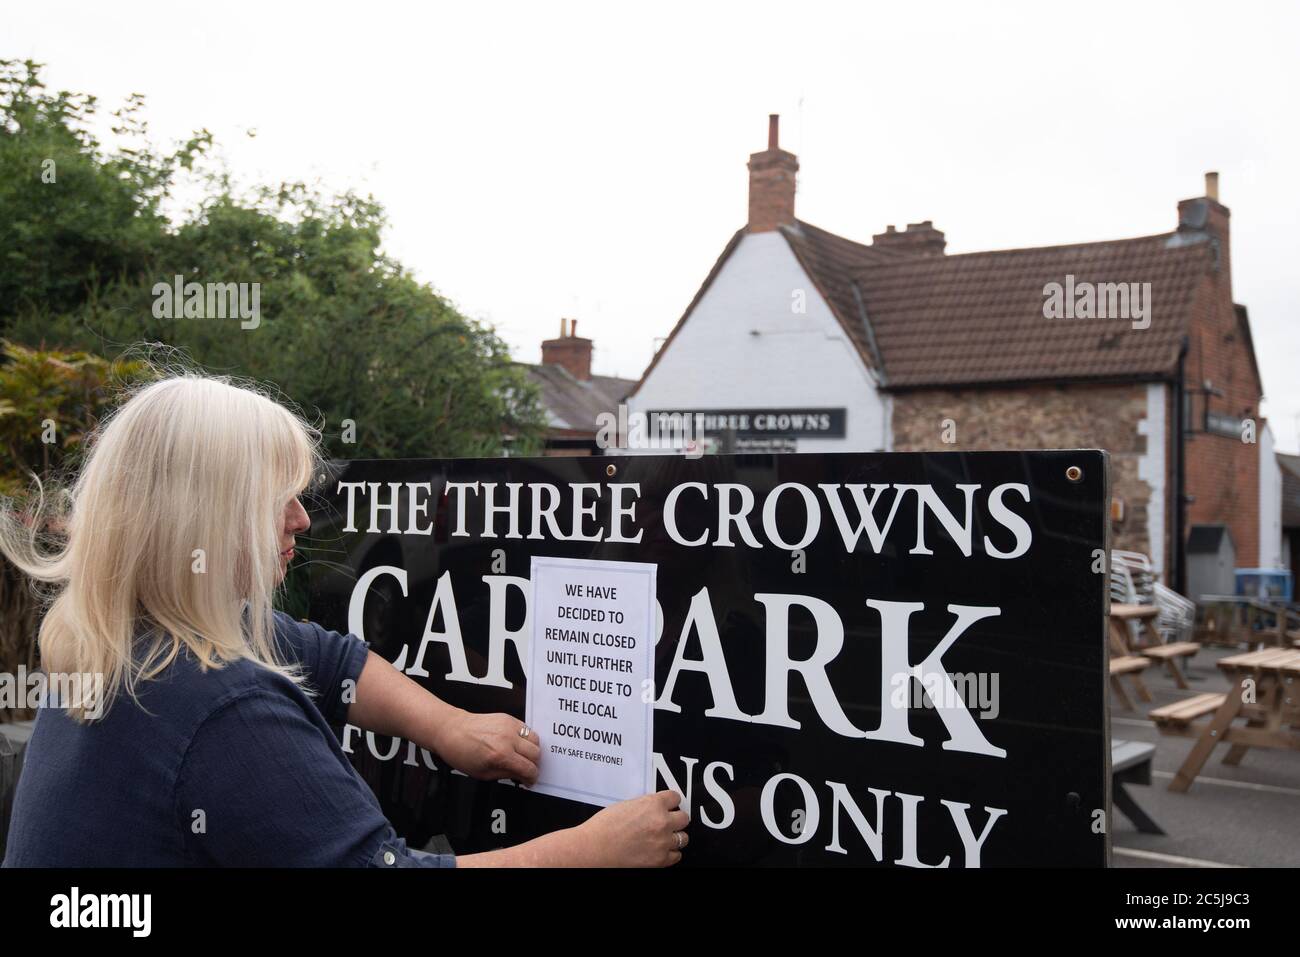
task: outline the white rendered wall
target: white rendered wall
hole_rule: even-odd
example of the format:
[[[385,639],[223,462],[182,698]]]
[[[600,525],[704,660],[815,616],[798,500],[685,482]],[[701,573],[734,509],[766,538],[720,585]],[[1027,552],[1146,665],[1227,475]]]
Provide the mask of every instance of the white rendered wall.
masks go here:
[[[1282,495],[1282,479],[1281,468],[1277,460],[1271,430],[1266,422],[1259,436],[1258,448],[1260,457],[1259,468],[1259,568],[1284,568],[1281,521]]]
[[[745,234],[689,317],[669,343],[639,391],[628,400],[629,410],[788,408],[846,408],[846,430],[844,439],[797,438],[799,452],[878,451],[891,447],[886,401],[856,350],[779,232]],[[801,298],[804,312],[795,311]]]
[[[1155,575],[1163,580],[1165,551],[1166,483],[1167,478],[1166,461],[1167,438],[1166,415],[1166,384],[1150,382],[1147,386],[1147,398],[1146,418],[1137,424],[1139,433],[1146,436],[1146,452],[1139,460],[1137,476],[1149,486],[1150,494],[1147,510],[1147,522],[1149,542],[1148,551]]]

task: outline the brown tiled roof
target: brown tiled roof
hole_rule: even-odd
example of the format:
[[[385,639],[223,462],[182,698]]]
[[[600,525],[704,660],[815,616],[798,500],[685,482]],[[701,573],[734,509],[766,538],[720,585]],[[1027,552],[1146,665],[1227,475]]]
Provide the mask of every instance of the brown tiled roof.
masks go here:
[[[1172,233],[1127,240],[954,255],[921,256],[888,252],[843,240],[805,224],[782,230],[867,361],[881,374],[885,389],[1065,380],[1163,377],[1174,370],[1196,288],[1213,264],[1213,248],[1198,234]],[[1139,330],[1123,319],[1044,319],[1044,285],[1064,281],[1069,273],[1077,282],[1151,282],[1151,327]]]
[[[864,270],[858,274],[867,311],[885,358],[887,383],[891,386],[1162,376],[1174,371],[1196,289],[1206,274],[1214,256],[1208,242],[1171,246],[1171,234],[1138,239],[927,258]],[[1126,319],[1044,319],[1044,285],[1065,282],[1068,274],[1078,283],[1151,282],[1151,319],[1149,329],[1134,329]]]
[[[595,375],[588,381],[579,381],[563,366],[552,364],[525,364],[530,379],[540,387],[542,403],[547,413],[547,428],[594,434],[598,429],[598,416],[604,412],[617,414],[618,406],[635,385],[637,380]]]

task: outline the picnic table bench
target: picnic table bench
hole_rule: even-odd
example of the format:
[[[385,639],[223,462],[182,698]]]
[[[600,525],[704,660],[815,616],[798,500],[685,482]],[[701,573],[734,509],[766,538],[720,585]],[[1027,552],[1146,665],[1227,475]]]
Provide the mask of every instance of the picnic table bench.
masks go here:
[[[1152,697],[1142,680],[1141,674],[1151,663],[1150,659],[1140,656],[1122,655],[1111,657],[1109,663],[1109,674],[1111,686],[1121,704],[1128,710],[1134,710],[1133,703],[1120,681],[1121,677],[1127,675],[1133,683],[1136,694],[1143,702],[1150,702]]]
[[[1126,789],[1124,784],[1137,784],[1150,785],[1152,761],[1156,745],[1139,742],[1112,739],[1111,751],[1112,803],[1127,816],[1141,833],[1160,835],[1165,833],[1136,802]]]
[[[1110,630],[1112,653],[1121,657],[1139,656],[1155,663],[1163,663],[1180,689],[1191,690],[1178,664],[1179,659],[1188,658],[1200,651],[1201,645],[1195,642],[1161,642],[1153,627],[1153,623],[1159,612],[1157,607],[1148,605],[1112,604],[1110,614]],[[1146,639],[1135,643],[1129,641],[1128,624],[1131,620],[1138,623],[1139,634]],[[1143,696],[1143,700],[1150,701],[1149,696]]]
[[[1222,761],[1237,766],[1251,747],[1300,750],[1300,651],[1283,648],[1271,648],[1224,657],[1217,664],[1232,684],[1232,690],[1223,694],[1200,694],[1153,710],[1148,714],[1162,734],[1195,738],[1196,742],[1169,786],[1170,791],[1187,792],[1217,744],[1226,743],[1231,746]],[[1208,724],[1198,724],[1198,719],[1211,715]],[[1237,724],[1238,719],[1245,719],[1245,725]]]

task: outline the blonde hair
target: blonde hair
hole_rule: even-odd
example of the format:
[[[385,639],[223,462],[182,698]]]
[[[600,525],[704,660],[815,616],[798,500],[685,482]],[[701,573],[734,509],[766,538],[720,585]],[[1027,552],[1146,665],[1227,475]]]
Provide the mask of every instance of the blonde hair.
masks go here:
[[[138,703],[137,686],[161,673],[185,647],[205,669],[246,658],[301,683],[301,670],[282,661],[273,639],[273,601],[280,569],[280,542],[285,509],[319,471],[319,433],[298,416],[263,393],[225,378],[186,373],[146,383],[92,433],[84,463],[67,499],[66,542],[51,554],[38,546],[38,533],[47,520],[48,495],[42,489],[28,530],[6,509],[0,517],[0,550],[31,578],[57,586],[38,633],[43,669],[50,674],[102,675],[103,699],[94,706],[74,701],[67,709],[78,722],[104,715],[122,689]]]

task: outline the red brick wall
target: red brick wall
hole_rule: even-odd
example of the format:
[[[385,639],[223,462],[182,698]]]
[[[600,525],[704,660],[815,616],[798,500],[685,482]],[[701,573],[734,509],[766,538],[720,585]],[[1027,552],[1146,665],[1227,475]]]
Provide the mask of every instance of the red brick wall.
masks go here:
[[[1210,199],[1192,199],[1179,203],[1180,223],[1195,220],[1217,246],[1217,264],[1209,270],[1199,286],[1191,311],[1186,375],[1190,399],[1186,462],[1188,495],[1193,499],[1187,510],[1187,524],[1228,524],[1235,543],[1238,567],[1257,566],[1259,559],[1259,456],[1258,435],[1264,424],[1258,413],[1261,390],[1251,359],[1250,347],[1233,305],[1231,272],[1230,211],[1221,204]],[[1255,442],[1243,442],[1241,438],[1204,432],[1204,415],[1207,403],[1210,409],[1224,415],[1255,421]],[[1223,395],[1207,396],[1195,393],[1207,382]]]
[[[893,421],[894,449],[904,451],[1016,450],[1062,448],[1100,448],[1110,452],[1111,494],[1125,502],[1125,517],[1112,526],[1112,547],[1152,554],[1148,526],[1150,487],[1138,475],[1139,460],[1147,450],[1147,438],[1137,430],[1147,413],[1147,385],[1138,383],[1120,385],[1079,385],[1029,387],[1005,389],[930,390],[894,394]],[[1163,568],[1171,568],[1167,540],[1155,546],[1164,552]],[[955,442],[945,443],[945,420],[951,419]],[[1167,516],[1172,484],[1166,481],[1165,507]],[[1168,516],[1163,527],[1170,529]]]
[[[1215,412],[1256,421],[1255,439],[1264,422],[1259,415],[1260,391],[1251,362],[1249,350],[1231,303],[1230,282],[1213,274],[1205,279],[1194,307],[1186,370],[1189,390],[1199,388],[1207,379],[1223,396],[1192,395],[1190,403],[1191,427],[1195,432],[1187,438],[1187,493],[1195,500],[1188,506],[1188,524],[1228,524],[1234,540],[1238,567],[1256,567],[1259,557],[1259,444],[1203,431],[1205,405]]]

